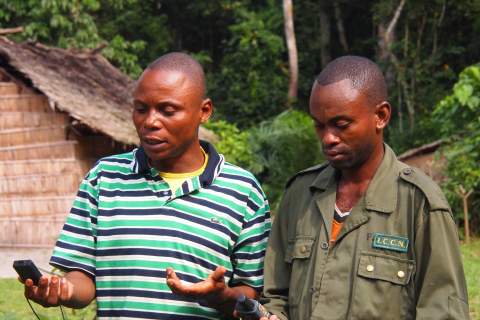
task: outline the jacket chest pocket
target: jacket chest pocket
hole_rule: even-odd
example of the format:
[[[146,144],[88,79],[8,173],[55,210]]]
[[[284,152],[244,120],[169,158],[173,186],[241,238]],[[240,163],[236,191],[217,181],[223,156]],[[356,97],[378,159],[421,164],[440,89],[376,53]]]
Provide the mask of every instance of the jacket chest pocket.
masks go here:
[[[312,283],[313,271],[312,253],[314,250],[315,238],[308,236],[298,236],[294,239],[289,241],[285,256],[285,262],[290,264],[291,273],[290,273],[289,296],[289,310],[291,319],[303,319],[303,315],[299,313],[309,310],[311,295],[308,290],[308,285]]]
[[[409,318],[409,311],[412,310],[413,298],[413,287],[411,283],[415,268],[415,261],[388,255],[370,252],[363,252],[360,256],[358,267],[357,276],[355,280],[351,314],[353,319],[405,319]]]
[[[289,242],[286,253],[285,258],[285,262],[290,263],[300,260],[309,259],[311,255],[313,245],[316,240],[312,237],[298,237],[293,240]]]

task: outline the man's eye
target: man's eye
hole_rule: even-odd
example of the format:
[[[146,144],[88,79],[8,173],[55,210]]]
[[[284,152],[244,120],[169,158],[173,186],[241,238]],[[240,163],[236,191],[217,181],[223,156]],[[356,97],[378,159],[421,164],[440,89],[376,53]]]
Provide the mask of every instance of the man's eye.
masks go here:
[[[352,122],[343,120],[342,121],[338,121],[336,124],[337,127],[341,129],[347,128],[350,124]]]
[[[147,109],[145,106],[140,105],[134,105],[134,111],[138,112],[139,113],[144,113],[148,110]]]
[[[166,115],[170,116],[174,114],[176,111],[176,109],[172,107],[167,107],[163,109],[163,113]]]

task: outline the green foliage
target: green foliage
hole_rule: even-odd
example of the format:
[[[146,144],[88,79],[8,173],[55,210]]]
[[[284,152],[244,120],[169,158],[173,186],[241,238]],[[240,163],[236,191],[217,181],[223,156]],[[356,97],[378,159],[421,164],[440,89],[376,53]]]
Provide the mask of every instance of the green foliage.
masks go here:
[[[275,160],[271,154],[278,151],[283,141],[273,141],[267,132],[271,130],[282,140],[295,135],[287,124],[277,125],[284,120],[269,120],[256,128],[264,120],[273,118],[285,110],[288,82],[288,61],[284,38],[282,3],[274,0],[216,0],[212,1],[108,0],[0,0],[0,24],[3,28],[24,26],[24,33],[8,36],[16,40],[31,40],[66,48],[93,49],[102,44],[108,45],[101,51],[112,63],[131,76],[136,78],[147,64],[168,51],[181,51],[193,54],[202,64],[206,70],[209,93],[216,107],[215,119],[227,121],[235,126],[231,128],[225,123],[214,130],[242,136],[238,147],[232,139],[223,138],[227,159],[254,170],[272,191],[273,200],[277,199],[287,175],[316,161],[294,158],[271,167]],[[455,87],[451,95],[438,104],[435,119],[431,116],[435,105],[453,85],[457,74],[467,66],[479,61],[480,43],[480,0],[429,0],[407,1],[395,27],[389,50],[396,58],[394,63],[391,57],[379,61],[379,30],[388,26],[399,3],[395,0],[355,1],[327,1],[306,0],[295,2],[293,10],[299,64],[298,97],[295,107],[306,111],[313,79],[322,69],[322,56],[334,58],[346,54],[357,54],[380,62],[388,82],[393,114],[386,138],[398,153],[436,139],[454,136],[446,155],[454,160],[449,169],[450,182],[461,181],[468,187],[478,188],[478,173],[474,165],[478,162],[478,107],[480,98],[473,68]],[[478,192],[472,197],[472,206],[480,207]],[[342,24],[348,49],[342,45],[340,34]],[[319,23],[321,9],[328,18],[326,24]],[[277,174],[276,169],[286,167],[284,176]],[[266,146],[264,150],[258,146],[260,142]],[[309,127],[302,124],[297,130]]]
[[[107,43],[107,48],[103,51],[106,56],[123,71],[132,76],[138,76],[141,70],[138,57],[145,48],[145,41],[141,40],[128,41],[117,32],[122,25],[118,23],[117,28],[104,28],[111,33],[103,35],[100,31],[104,29],[98,16],[107,15],[106,21],[115,20],[118,10],[126,10],[129,4],[138,4],[138,1],[126,0],[121,1],[93,0],[45,0],[40,2],[33,0],[26,1],[18,0],[0,0],[0,25],[23,26],[25,31],[15,37],[19,40],[30,40],[64,48],[91,49],[98,47],[102,43]]]
[[[229,26],[230,36],[226,42],[223,57],[220,63],[219,71],[209,75],[211,85],[211,94],[216,102],[218,112],[222,118],[226,119],[230,122],[234,122],[243,128],[279,113],[284,107],[286,103],[286,93],[288,82],[288,75],[283,57],[284,49],[282,34],[282,9],[273,1],[269,1],[259,10],[240,1],[235,1],[234,22]]]
[[[128,74],[136,79],[140,75],[142,71],[142,67],[138,63],[138,58],[137,53],[141,52],[145,49],[146,45],[145,41],[140,40],[131,42],[126,40],[120,35],[116,35],[110,42],[109,46],[103,50],[103,55],[119,67],[124,73]]]
[[[452,94],[444,98],[436,107],[434,113],[434,117],[436,118],[443,136],[451,141],[447,149],[447,156],[449,160],[449,177],[456,183],[461,183],[466,189],[478,188],[480,185],[480,168],[478,165],[480,162],[480,65],[475,65],[467,68],[461,73],[458,82],[454,85]]]
[[[249,141],[249,131],[240,131],[237,126],[222,120],[218,121],[211,121],[206,123],[205,127],[215,133],[219,139],[215,144],[217,151],[225,156],[226,161],[244,168],[248,168],[256,173],[259,170],[258,165],[255,163],[252,150]]]
[[[61,0],[45,0],[41,2],[32,0],[27,1],[17,0],[2,0],[0,3],[2,9],[0,17],[2,25],[23,25],[25,30],[21,37],[66,48],[70,47],[83,48],[94,48],[100,43],[100,39],[96,25],[92,14],[100,8],[100,1],[92,0],[79,0],[75,1]]]
[[[399,155],[408,150],[437,140],[441,138],[441,134],[438,128],[438,124],[429,117],[422,117],[417,121],[417,125],[411,130],[400,126],[398,122],[392,120],[385,132],[385,140],[393,149],[397,155]]]
[[[205,127],[213,131],[220,139],[215,145],[219,152],[225,155],[226,160],[249,170],[258,177],[274,211],[275,210],[282,194],[287,180],[297,172],[323,161],[320,145],[316,136],[311,118],[302,111],[288,110],[269,120],[264,121],[258,126],[245,131],[240,131],[237,126],[221,120],[208,122]]]
[[[316,164],[322,161],[322,155],[320,145],[316,136],[311,118],[303,112],[290,110],[284,112],[272,119],[264,122],[257,127],[251,129],[251,143],[257,164],[260,165],[261,170],[256,172],[265,190],[274,210],[275,210],[286,183],[289,178],[299,171]]]
[[[105,55],[125,72],[135,78],[139,75],[143,68],[153,61],[159,56],[167,51],[171,45],[172,39],[170,32],[167,26],[167,16],[157,9],[155,1],[126,0],[120,1],[111,0],[107,1],[102,1],[102,10],[97,13],[96,18],[100,36],[109,42],[109,46],[101,52]]]
[[[453,88],[452,93],[439,102],[433,113],[443,137],[448,141],[448,145],[443,149],[448,162],[448,178],[445,183],[445,188],[450,199],[457,203],[458,196],[456,194],[461,184],[466,190],[474,190],[478,191],[480,187],[480,71],[480,65],[472,65],[461,72],[458,81]],[[474,194],[470,199],[473,203],[478,202],[478,194]],[[471,218],[476,224],[480,218],[476,209],[477,214]],[[461,208],[457,208],[456,212],[461,212]]]

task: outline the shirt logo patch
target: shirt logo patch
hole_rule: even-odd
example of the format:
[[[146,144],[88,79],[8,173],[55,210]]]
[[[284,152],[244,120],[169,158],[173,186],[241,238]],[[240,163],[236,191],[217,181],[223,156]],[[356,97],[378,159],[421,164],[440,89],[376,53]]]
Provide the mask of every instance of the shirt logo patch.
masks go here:
[[[407,252],[408,247],[409,243],[409,239],[406,237],[387,235],[379,233],[374,233],[372,241],[372,247],[379,249],[384,249],[401,252]]]
[[[221,224],[221,221],[215,217],[212,217],[210,220],[211,222],[217,224]]]

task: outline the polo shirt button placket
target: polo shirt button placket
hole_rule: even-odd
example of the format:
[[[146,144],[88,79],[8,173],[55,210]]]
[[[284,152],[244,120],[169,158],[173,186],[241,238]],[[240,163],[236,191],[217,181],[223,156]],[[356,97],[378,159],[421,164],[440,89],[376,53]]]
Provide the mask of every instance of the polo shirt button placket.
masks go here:
[[[169,191],[163,191],[160,193],[162,197],[167,198],[167,199],[163,201],[168,202],[174,199],[174,195]]]

